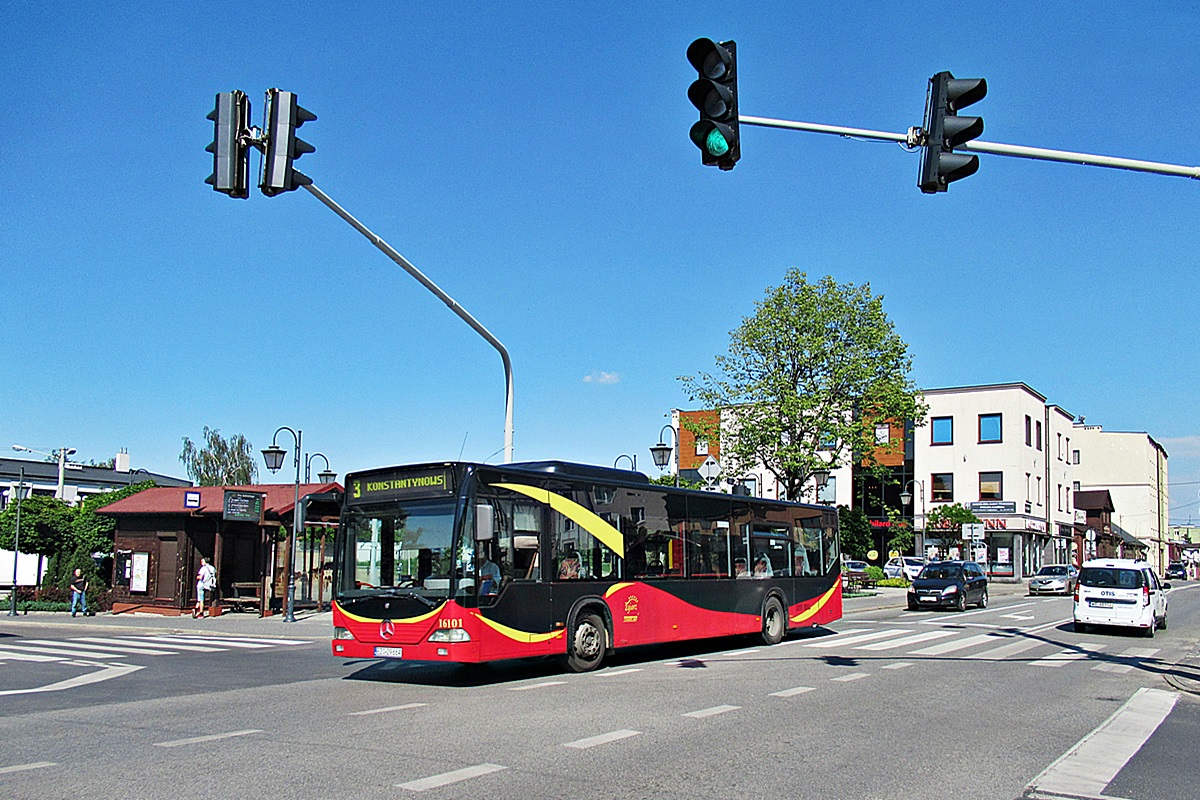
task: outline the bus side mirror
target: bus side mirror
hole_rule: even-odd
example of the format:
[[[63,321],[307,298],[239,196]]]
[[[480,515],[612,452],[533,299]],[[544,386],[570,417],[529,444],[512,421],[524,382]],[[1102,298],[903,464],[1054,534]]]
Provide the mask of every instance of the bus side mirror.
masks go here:
[[[475,509],[475,528],[474,537],[475,541],[491,541],[494,537],[494,518],[492,506],[488,504],[478,504]]]

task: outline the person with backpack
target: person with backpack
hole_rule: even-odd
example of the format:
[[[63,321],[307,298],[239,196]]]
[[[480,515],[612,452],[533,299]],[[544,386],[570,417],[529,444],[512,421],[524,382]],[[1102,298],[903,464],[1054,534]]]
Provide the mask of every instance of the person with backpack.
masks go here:
[[[201,558],[201,566],[197,575],[196,606],[193,612],[193,618],[204,616],[205,599],[207,595],[211,601],[217,586],[217,578],[215,569],[206,558]]]

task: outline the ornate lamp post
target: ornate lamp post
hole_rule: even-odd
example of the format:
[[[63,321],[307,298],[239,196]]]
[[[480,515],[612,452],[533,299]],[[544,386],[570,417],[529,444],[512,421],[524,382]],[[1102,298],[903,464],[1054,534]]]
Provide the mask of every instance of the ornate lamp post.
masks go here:
[[[922,481],[914,479],[907,482],[904,488],[900,494],[901,505],[908,506],[913,502],[913,495],[908,489],[915,484],[919,487],[919,494],[921,506],[921,542],[915,543],[917,553],[921,554],[924,549],[925,518],[926,514],[924,485]],[[916,528],[914,519],[914,530]]]
[[[621,454],[614,461],[614,469],[617,468],[619,463],[622,458],[630,460],[632,470],[636,471],[637,467],[636,462],[636,456],[632,456],[627,454]]]
[[[649,448],[655,465],[661,470],[666,468],[671,462],[672,455],[678,444],[678,434],[674,428],[668,424],[663,427],[660,431],[659,442],[655,445]],[[666,445],[663,440],[663,433],[668,430],[672,431],[673,438],[673,445]],[[678,467],[674,470],[675,482],[675,486],[679,485]]]
[[[288,577],[287,607],[284,622],[294,622],[295,579],[294,558],[299,512],[299,498],[302,431],[297,431],[285,426],[280,426],[272,437],[272,445],[262,451],[266,466],[274,474],[282,467],[286,451],[277,445],[276,440],[278,433],[285,430],[293,435],[295,442],[295,488],[293,512],[293,522],[287,541],[285,560]]]
[[[305,483],[309,483],[311,474],[311,462],[314,458],[319,457],[325,462],[325,470],[318,473],[318,478],[320,482],[325,484],[335,482],[337,473],[331,470],[329,460],[323,453],[318,452],[305,456]]]

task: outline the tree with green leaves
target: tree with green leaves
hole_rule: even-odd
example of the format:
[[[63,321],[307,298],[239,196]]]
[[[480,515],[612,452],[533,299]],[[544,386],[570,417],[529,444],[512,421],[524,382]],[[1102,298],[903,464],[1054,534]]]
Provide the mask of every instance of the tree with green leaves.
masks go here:
[[[730,334],[729,353],[716,358],[717,373],[681,377],[692,400],[722,412],[717,423],[684,422],[699,437],[720,442],[722,464],[726,471],[743,472],[762,464],[784,486],[789,498],[800,498],[802,486],[818,471],[831,470],[859,460],[869,469],[881,470],[876,457],[903,446],[899,439],[881,447],[876,441],[875,426],[878,422],[910,419],[921,425],[927,409],[909,374],[912,366],[906,345],[883,310],[882,296],[872,294],[869,285],[839,284],[829,275],[813,283],[798,269],[790,269],[782,285],[768,289],[764,300],[756,304],[756,311]]]
[[[187,437],[183,437],[183,449],[179,459],[184,463],[189,477],[199,485],[204,486],[253,484],[257,477],[257,467],[251,443],[241,434],[232,435],[227,439],[221,437],[218,429],[210,429],[205,425],[203,431],[204,445],[200,448]]]
[[[968,549],[962,535],[962,525],[981,523],[980,519],[970,510],[957,503],[936,506],[925,518],[926,541],[930,540],[930,534],[936,532],[943,542],[953,542],[960,547],[960,553],[966,553]]]
[[[838,510],[839,518],[839,534],[843,556],[861,560],[865,560],[867,553],[872,549],[874,534],[866,515],[861,509],[839,506]]]

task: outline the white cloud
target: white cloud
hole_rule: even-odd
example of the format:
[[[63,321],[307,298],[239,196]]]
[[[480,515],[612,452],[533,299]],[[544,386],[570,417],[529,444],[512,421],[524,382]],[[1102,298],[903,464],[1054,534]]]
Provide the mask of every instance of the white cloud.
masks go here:
[[[598,370],[584,376],[583,382],[588,383],[595,383],[605,385],[615,384],[620,382],[620,377],[618,373]]]

